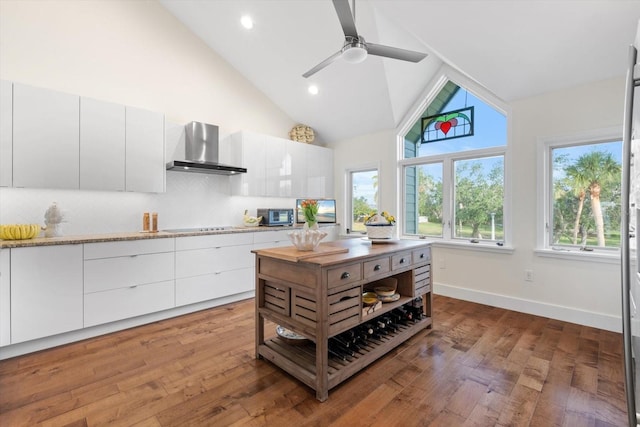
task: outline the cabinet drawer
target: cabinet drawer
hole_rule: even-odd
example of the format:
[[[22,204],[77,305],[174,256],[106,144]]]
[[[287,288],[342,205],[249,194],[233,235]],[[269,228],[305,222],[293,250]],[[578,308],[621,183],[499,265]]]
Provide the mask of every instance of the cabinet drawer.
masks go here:
[[[253,267],[254,261],[254,255],[251,253],[252,245],[240,245],[236,246],[220,247],[202,249],[179,251],[175,252],[176,274],[176,278],[191,277],[201,275],[219,273],[227,271]]]
[[[84,294],[134,286],[169,280],[174,280],[174,254],[171,252],[154,254],[136,255],[125,257],[108,258],[88,260],[84,261]]]
[[[413,263],[416,264],[431,260],[431,251],[430,247],[425,247],[427,248],[423,248],[416,250],[414,250],[412,254],[413,259]]]
[[[390,260],[389,256],[384,258],[376,259],[377,260],[368,261],[363,263],[363,274],[365,279],[381,274],[385,273],[390,271]]]
[[[263,287],[261,290],[262,299],[259,303],[259,306],[266,308],[274,312],[287,316],[290,314],[290,301],[291,289],[287,286],[272,282],[266,281],[259,286]]]
[[[92,259],[129,256],[143,254],[148,254],[174,251],[175,238],[159,238],[157,239],[148,239],[129,241],[103,242],[101,243],[90,243],[84,244],[84,260]]]
[[[205,301],[254,290],[254,271],[251,267],[246,269],[236,270],[224,272],[217,274],[211,274],[194,277],[176,279],[176,306],[180,306]]]
[[[362,264],[358,263],[331,269],[327,270],[328,278],[328,287],[331,288],[355,282],[362,280]]]
[[[112,290],[84,295],[84,326],[87,327],[115,321],[168,309],[174,308],[174,280],[140,286]]]
[[[234,233],[230,234],[220,234],[196,236],[184,237],[177,237],[175,245],[176,251],[196,249],[215,248],[238,245],[251,245],[253,242],[253,238],[252,233]]]
[[[271,230],[269,231],[258,231],[253,234],[254,244],[267,243],[274,243],[270,246],[278,246],[278,244],[282,242],[291,245],[288,235],[292,230]],[[268,245],[263,247],[269,247]]]
[[[361,287],[358,285],[353,285],[345,289],[341,287],[339,291],[332,293],[330,291],[327,297],[328,309],[328,331],[329,335],[334,335],[358,324],[361,307]],[[297,321],[311,328],[316,328],[319,316],[314,295],[300,290],[291,289],[291,317]]]
[[[414,271],[414,278],[413,282],[414,284],[412,297],[416,297],[422,295],[431,291],[431,265],[429,264],[422,267],[416,268]]]
[[[408,267],[412,264],[412,256],[411,252],[405,252],[392,256],[391,261],[391,266],[392,270],[402,269]]]

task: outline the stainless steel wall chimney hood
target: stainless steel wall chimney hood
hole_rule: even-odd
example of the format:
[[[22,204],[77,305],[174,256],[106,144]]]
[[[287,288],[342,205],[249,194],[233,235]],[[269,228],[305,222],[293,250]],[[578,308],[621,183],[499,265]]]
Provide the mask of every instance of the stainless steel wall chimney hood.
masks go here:
[[[195,121],[185,125],[185,160],[174,160],[166,164],[167,170],[200,173],[231,175],[248,172],[246,168],[225,165],[218,162],[219,152],[219,133],[218,126]]]

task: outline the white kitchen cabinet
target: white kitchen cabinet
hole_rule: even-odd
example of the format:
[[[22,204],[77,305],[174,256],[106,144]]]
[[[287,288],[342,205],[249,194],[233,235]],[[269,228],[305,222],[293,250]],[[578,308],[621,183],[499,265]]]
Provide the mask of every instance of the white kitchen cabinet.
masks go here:
[[[28,247],[11,249],[10,260],[11,282],[11,343],[13,344],[58,334],[83,328],[83,249],[82,245],[62,245],[56,246]]]
[[[186,305],[228,296],[253,290],[254,284],[254,276],[252,247],[253,233],[244,233],[240,234],[229,234],[187,237],[176,238],[176,306]]]
[[[308,165],[308,161],[314,162],[317,160],[313,158],[308,159],[307,152],[308,148],[307,144],[294,141],[285,141],[286,155],[286,179],[288,180],[284,197],[289,197],[298,198],[309,197],[307,193],[307,180],[306,178]]]
[[[254,242],[253,249],[261,249],[270,247],[289,246],[293,246],[288,236],[292,229],[286,229],[284,230],[273,230],[258,232],[254,233]]]
[[[8,345],[11,343],[11,332],[10,328],[11,324],[11,304],[10,300],[11,292],[10,288],[11,284],[10,273],[10,249],[0,249],[0,347]]]
[[[0,80],[0,187],[11,187],[13,184],[13,169],[12,165],[13,161],[13,150],[12,146],[13,142],[13,83],[5,80]]]
[[[313,198],[333,198],[333,151],[332,149],[311,145],[306,146],[306,154],[307,158],[306,165],[306,197]]]
[[[262,197],[329,198],[333,197],[333,150],[327,148],[245,131],[241,131],[228,137],[221,145],[221,158],[227,164],[239,164],[248,169],[248,173],[232,178],[232,193],[237,195]]]
[[[83,97],[80,100],[80,189],[121,191],[125,191],[125,106]]]
[[[79,189],[79,96],[14,83],[13,88],[13,187],[56,188]]]
[[[242,131],[232,135],[221,142],[220,147],[220,159],[222,163],[237,166],[241,166],[247,169],[247,173],[241,174],[231,177],[232,194],[247,196],[255,196],[264,197],[266,194],[266,177],[265,160],[267,148],[266,137],[267,136],[247,131]]]
[[[88,327],[173,308],[175,304],[174,238],[85,244],[84,257],[84,326]]]
[[[265,143],[266,145],[265,166],[266,182],[266,190],[264,195],[268,197],[287,197],[287,183],[291,178],[287,176],[287,168],[286,147],[285,142],[282,138],[266,137]],[[289,161],[289,172],[291,170]],[[289,192],[290,190],[290,182],[289,184]]]
[[[165,174],[166,170],[164,140],[164,116],[158,113],[131,107],[126,107],[126,191],[141,192],[165,192]]]

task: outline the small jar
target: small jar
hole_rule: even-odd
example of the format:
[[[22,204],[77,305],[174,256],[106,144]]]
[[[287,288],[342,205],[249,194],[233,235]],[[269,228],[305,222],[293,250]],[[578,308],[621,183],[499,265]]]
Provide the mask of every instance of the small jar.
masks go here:
[[[143,215],[143,231],[149,231],[150,229],[150,214],[147,212],[146,211]]]
[[[157,232],[158,230],[158,214],[154,212],[153,214],[152,212],[152,230],[153,232]]]

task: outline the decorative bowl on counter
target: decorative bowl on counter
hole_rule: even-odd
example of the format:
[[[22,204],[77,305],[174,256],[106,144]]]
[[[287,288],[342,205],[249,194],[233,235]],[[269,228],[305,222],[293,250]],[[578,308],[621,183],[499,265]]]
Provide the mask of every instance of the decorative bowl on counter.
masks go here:
[[[288,234],[289,238],[295,247],[300,251],[312,251],[316,250],[321,240],[326,237],[328,233],[321,231],[317,229],[309,229],[306,223],[304,228],[300,230],[293,231]]]
[[[23,240],[30,239],[34,238],[38,236],[41,230],[40,225],[36,224],[9,224],[7,225],[0,225],[0,239],[7,240]]]

